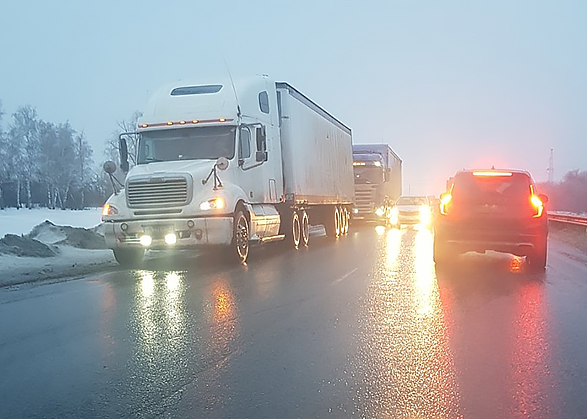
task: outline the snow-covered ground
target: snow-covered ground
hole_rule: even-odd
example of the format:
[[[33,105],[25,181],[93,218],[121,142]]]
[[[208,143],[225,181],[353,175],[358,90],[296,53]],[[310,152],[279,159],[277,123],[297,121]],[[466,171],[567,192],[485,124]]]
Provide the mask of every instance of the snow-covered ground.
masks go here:
[[[77,211],[67,210],[52,210],[44,208],[29,209],[20,209],[11,208],[0,210],[0,239],[7,234],[14,234],[18,235],[27,234],[37,225],[46,220],[50,221],[56,225],[61,225],[91,228],[100,224],[101,220],[101,208],[95,208]]]
[[[111,267],[116,266],[111,250],[105,249],[82,249],[67,245],[66,234],[60,229],[47,225],[39,229],[35,239],[50,245],[58,251],[57,255],[50,257],[26,257],[9,254],[0,254],[0,286],[9,285],[48,279],[81,275]],[[0,210],[0,239],[4,238],[6,234],[27,235],[37,226],[47,220],[58,226],[64,226],[81,227],[90,229],[100,225],[100,208],[96,208],[78,211],[66,210],[51,210],[43,208],[29,210],[25,209],[11,209]]]

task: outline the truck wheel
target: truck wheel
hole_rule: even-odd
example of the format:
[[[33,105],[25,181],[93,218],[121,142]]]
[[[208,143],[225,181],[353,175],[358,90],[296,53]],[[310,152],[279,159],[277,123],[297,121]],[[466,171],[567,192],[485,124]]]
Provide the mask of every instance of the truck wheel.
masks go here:
[[[234,217],[234,227],[232,249],[233,254],[238,263],[245,263],[247,259],[249,251],[249,231],[250,231],[248,218],[247,218],[243,209],[238,207]]]
[[[323,221],[327,236],[333,239],[340,236],[340,218],[339,214],[338,207],[334,207],[330,207],[324,210]]]
[[[302,211],[301,224],[301,242],[303,246],[307,247],[309,243],[310,229],[309,217],[307,212],[306,211]]]
[[[291,243],[295,249],[298,249],[300,244],[302,233],[301,225],[300,220],[299,214],[297,211],[293,211],[292,213],[290,234],[291,236]]]
[[[114,256],[116,260],[121,266],[128,267],[134,267],[138,266],[142,262],[144,255],[144,249],[140,248],[132,249],[113,249]]]
[[[526,258],[529,265],[530,271],[536,273],[540,272],[544,272],[546,268],[547,254],[547,238],[545,237],[539,239],[537,245],[533,250]]]
[[[347,235],[349,231],[350,215],[350,214],[347,209],[347,208],[342,207],[342,212],[343,226],[341,234],[346,235]]]

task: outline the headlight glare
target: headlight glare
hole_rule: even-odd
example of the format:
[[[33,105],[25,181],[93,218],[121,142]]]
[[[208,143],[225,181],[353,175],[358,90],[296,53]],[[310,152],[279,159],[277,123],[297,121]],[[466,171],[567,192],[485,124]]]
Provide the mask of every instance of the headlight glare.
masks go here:
[[[201,203],[200,206],[200,210],[204,210],[204,211],[221,209],[225,208],[225,203],[222,197],[216,197],[211,199],[210,199]]]
[[[117,208],[107,203],[105,204],[104,205],[102,211],[102,216],[106,217],[109,216],[117,215],[119,213],[118,212]]]

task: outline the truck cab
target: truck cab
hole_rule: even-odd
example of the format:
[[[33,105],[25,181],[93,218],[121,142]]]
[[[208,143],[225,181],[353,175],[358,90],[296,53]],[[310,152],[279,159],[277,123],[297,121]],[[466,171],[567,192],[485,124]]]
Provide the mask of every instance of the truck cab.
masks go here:
[[[373,221],[385,224],[389,223],[391,207],[401,193],[401,161],[388,144],[354,144],[353,149],[353,163],[355,190],[356,206],[353,212],[353,220]]]

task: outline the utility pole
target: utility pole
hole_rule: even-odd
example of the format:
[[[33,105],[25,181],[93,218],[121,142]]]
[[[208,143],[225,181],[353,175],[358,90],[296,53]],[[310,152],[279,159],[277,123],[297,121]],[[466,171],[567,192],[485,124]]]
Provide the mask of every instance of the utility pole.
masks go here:
[[[550,151],[549,166],[547,170],[548,176],[548,181],[549,183],[553,183],[554,181],[554,150],[552,147]]]

